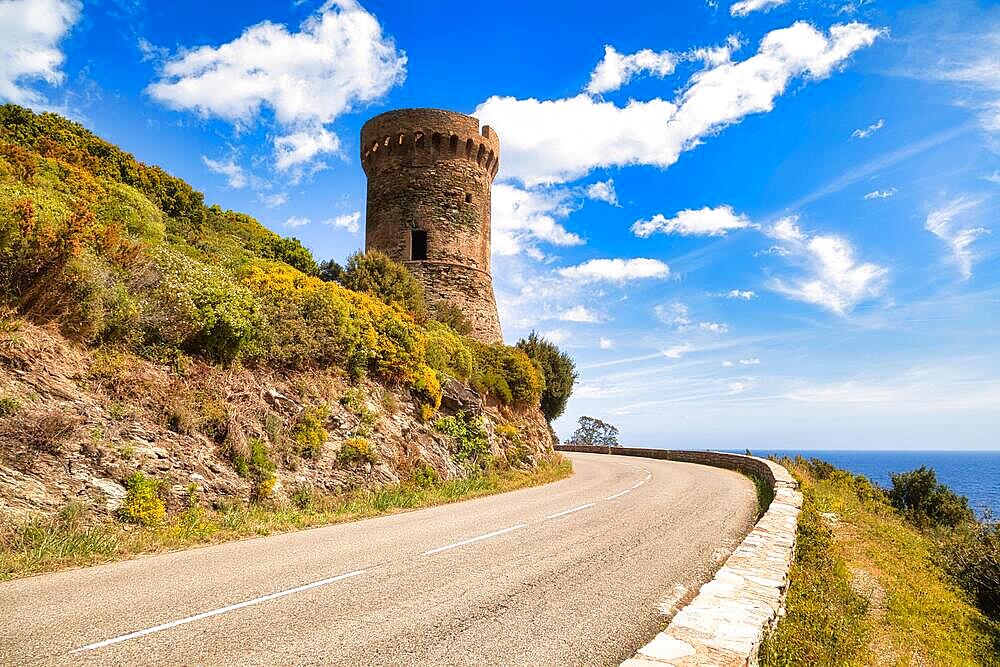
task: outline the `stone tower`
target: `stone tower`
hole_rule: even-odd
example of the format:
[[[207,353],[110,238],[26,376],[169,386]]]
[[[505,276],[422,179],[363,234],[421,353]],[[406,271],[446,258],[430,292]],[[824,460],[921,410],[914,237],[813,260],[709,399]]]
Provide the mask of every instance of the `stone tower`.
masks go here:
[[[406,109],[386,112],[367,121],[361,131],[361,160],[367,179],[366,250],[377,250],[402,263],[421,281],[430,304],[444,301],[460,308],[473,327],[472,335],[483,342],[498,343],[502,338],[490,273],[491,185],[499,167],[499,140],[496,133],[473,117],[437,109]]]

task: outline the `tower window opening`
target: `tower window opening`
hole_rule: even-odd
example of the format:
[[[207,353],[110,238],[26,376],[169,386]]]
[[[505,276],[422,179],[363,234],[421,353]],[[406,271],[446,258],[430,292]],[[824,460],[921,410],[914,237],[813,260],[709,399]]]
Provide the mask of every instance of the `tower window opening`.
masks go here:
[[[424,230],[411,230],[411,260],[416,261],[427,260],[427,232]]]
[[[468,203],[472,203],[473,199],[473,197],[471,193],[466,193],[465,196],[465,202]]]

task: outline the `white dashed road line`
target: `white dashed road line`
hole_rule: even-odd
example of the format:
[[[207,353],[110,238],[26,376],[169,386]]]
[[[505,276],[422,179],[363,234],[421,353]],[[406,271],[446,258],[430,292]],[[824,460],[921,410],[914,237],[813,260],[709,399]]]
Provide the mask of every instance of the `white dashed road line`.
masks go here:
[[[483,535],[471,538],[465,540],[426,551],[424,555],[429,556],[441,552],[473,543],[508,533],[519,529],[526,528],[527,524],[522,523],[511,527],[496,531]]]
[[[592,507],[597,503],[588,503],[583,505],[582,505],[550,515],[546,516],[545,519],[552,519],[560,517],[575,512]]]
[[[71,655],[98,649],[172,628],[251,606],[297,593],[327,585],[364,574],[368,570],[358,570],[320,580],[296,587],[262,596],[224,607],[204,612],[180,619],[123,635],[80,647],[70,651]]]

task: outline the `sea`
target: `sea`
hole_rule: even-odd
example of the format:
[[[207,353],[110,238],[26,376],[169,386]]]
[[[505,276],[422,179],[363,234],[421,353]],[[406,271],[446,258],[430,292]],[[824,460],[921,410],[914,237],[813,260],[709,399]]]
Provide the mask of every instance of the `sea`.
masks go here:
[[[948,486],[955,492],[968,498],[971,506],[981,515],[989,508],[995,518],[1000,517],[1000,451],[857,451],[835,450],[755,450],[751,452],[757,456],[800,456],[822,459],[839,468],[865,476],[880,486],[887,488],[891,487],[890,473],[907,472],[923,465],[935,470],[938,481]]]

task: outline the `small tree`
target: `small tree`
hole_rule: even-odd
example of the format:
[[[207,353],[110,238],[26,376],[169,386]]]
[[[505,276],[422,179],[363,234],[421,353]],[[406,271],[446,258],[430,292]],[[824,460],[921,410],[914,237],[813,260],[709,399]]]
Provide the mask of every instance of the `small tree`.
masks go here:
[[[545,382],[545,387],[542,393],[540,403],[542,411],[546,418],[550,422],[562,415],[572,391],[577,376],[574,361],[554,344],[532,331],[527,338],[518,342],[517,347],[525,352],[541,368]]]
[[[937,482],[935,470],[922,466],[910,472],[891,474],[892,488],[889,492],[890,501],[894,507],[903,512],[910,521],[921,527],[938,526],[954,527],[974,520],[975,516],[968,504],[967,498],[956,494],[946,486]]]
[[[587,416],[581,416],[578,421],[578,427],[570,439],[570,444],[588,446],[621,447],[618,439],[619,429],[615,426],[599,419]]]
[[[331,260],[319,264],[319,277],[324,280],[337,282],[349,289],[374,296],[388,304],[395,304],[409,311],[420,321],[425,317],[427,309],[422,286],[406,267],[378,251],[373,250],[366,253],[357,252],[350,256],[345,268]]]

